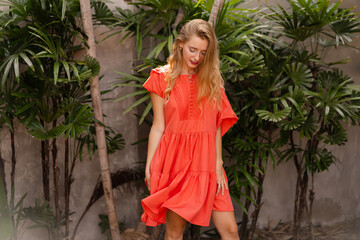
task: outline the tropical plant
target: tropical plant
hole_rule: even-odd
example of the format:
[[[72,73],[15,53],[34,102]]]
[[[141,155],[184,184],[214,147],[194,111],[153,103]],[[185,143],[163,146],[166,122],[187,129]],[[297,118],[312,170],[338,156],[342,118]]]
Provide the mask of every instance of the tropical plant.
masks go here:
[[[277,162],[293,160],[297,169],[296,201],[294,214],[295,236],[299,237],[300,220],[306,208],[310,220],[314,195],[313,186],[310,192],[309,205],[307,201],[308,179],[316,172],[325,170],[337,160],[331,153],[326,144],[344,144],[346,140],[346,130],[342,127],[344,122],[358,123],[358,93],[348,77],[333,66],[337,64],[348,62],[347,58],[330,64],[325,61],[329,49],[342,46],[351,47],[350,42],[357,32],[359,23],[350,9],[340,9],[340,2],[331,3],[327,0],[289,0],[291,10],[286,10],[282,6],[270,7],[270,15],[260,14],[259,9],[247,9],[238,5],[243,1],[226,1],[218,16],[215,28],[219,41],[221,68],[228,96],[239,117],[239,121],[224,138],[224,152],[233,160],[228,162],[227,170],[231,192],[233,197],[247,214],[243,214],[240,231],[242,239],[252,239],[261,205],[262,185],[269,159],[275,168]],[[171,52],[171,46],[177,30],[181,23],[194,18],[208,19],[214,1],[183,2],[181,6],[177,5],[177,1],[158,1],[145,0],[132,3],[137,9],[136,13],[118,8],[117,22],[114,26],[119,27],[125,38],[131,36],[136,38],[138,56],[133,74],[120,73],[122,81],[116,86],[131,87],[136,89],[118,100],[134,97],[138,99],[124,113],[143,105],[143,111],[139,116],[139,123],[144,122],[151,111],[151,105],[147,92],[142,86],[148,76],[149,69],[166,63],[166,59]],[[249,208],[255,206],[249,230],[247,229],[250,213]],[[304,146],[294,139],[296,135],[307,140]],[[268,22],[258,23],[261,17],[267,18]],[[148,39],[150,47],[145,47],[143,39]]]
[[[9,208],[7,197],[7,193],[6,188],[3,181],[3,178],[1,178],[0,181],[0,229],[0,237],[3,239],[8,239],[11,237],[13,226],[12,216],[12,212]]]
[[[1,239],[21,239],[26,231],[26,230],[36,228],[44,228],[49,229],[56,228],[56,219],[54,213],[52,209],[46,201],[42,205],[39,199],[36,199],[34,206],[24,207],[23,203],[28,193],[26,193],[15,203],[15,193],[14,189],[11,189],[10,194],[10,200],[8,205],[6,190],[5,192],[5,186],[0,178],[0,231],[0,235]],[[25,222],[29,220],[32,224],[28,226]]]
[[[271,69],[278,74],[281,84],[276,97],[272,98],[272,107],[258,109],[256,112],[261,119],[278,127],[281,135],[285,136],[287,146],[281,155],[281,161],[293,160],[297,173],[297,181],[295,195],[294,218],[295,239],[299,239],[301,223],[305,214],[311,236],[312,236],[312,207],[315,195],[314,186],[314,174],[326,170],[338,160],[327,146],[332,145],[343,145],[347,140],[347,133],[342,124],[347,123],[358,124],[360,94],[347,75],[338,69],[334,65],[348,62],[347,58],[333,63],[326,62],[326,56],[330,49],[337,49],[341,47],[354,47],[350,45],[352,38],[357,37],[354,34],[360,31],[358,27],[360,23],[355,14],[351,13],[351,9],[344,9],[340,8],[341,1],[332,3],[326,0],[309,1],[305,0],[295,1],[290,0],[290,11],[288,11],[278,4],[278,8],[269,7],[273,14],[268,15],[268,19],[281,26],[281,31],[278,37],[285,42],[278,50],[279,61],[274,62],[281,68]]]
[[[95,143],[96,133],[91,130],[95,124],[101,124],[93,116],[93,110],[88,103],[89,97],[87,93],[90,87],[90,78],[97,76],[100,70],[99,64],[95,58],[86,57],[82,60],[75,59],[75,54],[84,49],[83,45],[87,46],[86,41],[86,36],[79,26],[80,6],[78,0],[73,1],[57,0],[46,1],[38,0],[13,0],[0,2],[5,8],[1,12],[0,24],[1,28],[0,54],[1,88],[2,93],[1,112],[2,119],[8,121],[11,128],[13,121],[17,119],[28,129],[28,133],[37,139],[41,140],[41,161],[43,173],[43,189],[45,201],[50,202],[50,160],[52,160],[52,166],[54,186],[55,236],[58,238],[69,235],[69,206],[70,188],[75,164],[79,158],[69,159],[70,153],[70,144],[75,144],[74,151],[82,151],[84,146],[88,146],[88,153],[92,154],[96,150]],[[59,163],[57,141],[60,136],[64,136],[65,146],[65,216],[66,228],[64,234],[62,230],[62,218],[60,209],[59,182]],[[108,127],[106,141],[112,152],[120,149],[123,141],[121,134],[116,133]],[[71,155],[81,157],[83,152],[76,152]],[[15,171],[15,159],[11,170]],[[98,3],[92,6],[100,6]]]

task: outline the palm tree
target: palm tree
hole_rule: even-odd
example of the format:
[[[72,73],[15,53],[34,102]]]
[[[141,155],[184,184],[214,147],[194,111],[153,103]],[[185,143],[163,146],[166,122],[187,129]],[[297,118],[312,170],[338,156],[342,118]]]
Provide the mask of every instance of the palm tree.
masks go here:
[[[77,16],[81,12],[77,1],[70,2],[61,0],[42,1],[38,0],[14,0],[0,2],[9,6],[1,14],[2,37],[0,55],[1,83],[1,119],[8,123],[12,131],[12,121],[17,121],[28,129],[28,133],[41,141],[43,179],[44,205],[47,209],[47,216],[53,214],[49,204],[50,200],[50,191],[54,190],[55,221],[46,219],[46,224],[37,226],[45,226],[49,228],[50,237],[59,238],[63,235],[60,212],[65,212],[66,229],[64,235],[69,236],[69,219],[70,213],[69,204],[71,179],[73,175],[75,163],[81,158],[84,147],[86,145],[90,157],[96,149],[94,137],[96,134],[92,127],[94,123],[93,110],[88,104],[88,99],[85,94],[89,91],[88,86],[90,77],[97,75],[100,67],[95,58],[85,57],[83,61],[75,60],[74,54],[84,48],[76,42],[84,36],[78,24]],[[65,146],[64,172],[65,176],[65,211],[60,210],[59,176],[60,168],[57,147],[59,136],[64,136]],[[110,152],[119,149],[118,143],[124,139],[113,131],[107,131],[107,143],[110,147]],[[50,190],[50,164],[52,158],[54,188]],[[74,143],[73,154],[74,158],[70,159],[69,145]],[[11,217],[22,214],[22,211],[12,212]],[[11,175],[16,171],[14,163]],[[13,185],[11,192],[15,191]],[[13,227],[15,234],[17,228]],[[11,201],[10,206],[15,205]],[[13,218],[13,224],[17,224]]]
[[[105,134],[104,127],[102,123],[104,122],[103,117],[99,84],[98,76],[94,76],[90,82],[92,102],[94,110],[96,131],[96,135],[98,148],[102,180],[104,192],[108,214],[109,222],[110,226],[111,236],[113,240],[120,240],[120,235],[116,213],[116,211],[112,189],[112,184],[107,151]],[[80,0],[80,4],[83,27],[85,33],[88,37],[87,44],[89,46],[87,49],[87,55],[93,58],[96,58],[96,51],[93,27],[91,9],[89,0]]]
[[[350,78],[344,73],[337,69],[334,65],[347,62],[343,60],[333,63],[326,62],[326,56],[330,48],[351,47],[351,40],[359,30],[359,21],[350,9],[344,9],[340,8],[341,1],[333,3],[328,0],[319,0],[313,1],[299,0],[290,0],[290,11],[286,11],[281,5],[278,9],[270,7],[273,13],[269,15],[269,19],[280,26],[279,38],[286,37],[288,41],[278,49],[280,57],[278,61],[274,61],[275,65],[282,66],[278,70],[283,87],[279,89],[278,96],[273,99],[273,107],[260,109],[256,112],[262,119],[271,122],[280,127],[282,135],[288,138],[287,149],[282,153],[281,161],[293,160],[297,173],[297,179],[294,208],[294,231],[295,239],[300,239],[301,222],[304,215],[308,225],[310,234],[312,237],[312,207],[315,196],[314,185],[314,174],[324,171],[337,161],[336,157],[328,150],[328,145],[343,145],[347,139],[347,132],[343,127],[343,123],[350,122],[357,125],[359,116],[358,106],[359,102],[359,94],[353,86]],[[295,135],[305,140],[305,144],[301,144],[301,140],[296,142]]]
[[[206,19],[212,13],[217,13],[215,29],[219,40],[221,67],[229,99],[238,114],[240,120],[224,138],[224,152],[232,156],[227,168],[230,190],[233,197],[247,214],[243,214],[241,229],[242,239],[252,239],[261,206],[262,186],[268,160],[275,167],[277,161],[293,160],[298,170],[298,183],[296,189],[296,202],[294,208],[294,220],[296,229],[308,203],[310,220],[314,193],[310,190],[310,202],[307,202],[309,173],[326,170],[337,159],[320,143],[335,144],[343,144],[346,139],[346,133],[341,126],[341,121],[351,121],[356,123],[359,115],[357,111],[358,95],[353,89],[347,76],[333,67],[334,63],[326,63],[325,58],[328,48],[343,45],[351,47],[347,41],[353,37],[359,23],[349,9],[341,10],[338,3],[331,4],[328,0],[309,1],[308,0],[290,1],[292,8],[288,11],[279,6],[279,11],[275,10],[267,17],[271,22],[267,24],[258,24],[261,15],[254,10],[245,13],[238,10],[237,4],[242,1],[226,1],[222,10],[217,11],[212,1],[204,1],[194,7],[191,1],[184,1],[180,8],[185,12],[184,21],[200,16]],[[155,46],[146,57],[139,57],[141,64],[137,65],[133,75],[121,73],[123,82],[117,86],[136,87],[136,91],[122,97],[118,100],[136,96],[139,99],[124,112],[128,112],[137,106],[144,104],[144,110],[139,117],[140,123],[149,121],[145,118],[152,111],[147,92],[141,87],[148,76],[148,69],[165,63],[171,49],[170,47],[176,33],[174,26],[179,9],[175,1],[144,1],[132,3],[138,7],[137,13],[133,14],[128,10],[118,9],[121,21],[116,25],[122,27],[121,32],[128,36],[136,36],[138,56],[142,53],[142,38],[151,36]],[[299,135],[309,140],[306,146],[298,146],[293,135]],[[252,215],[250,231],[246,228]],[[250,214],[251,205],[256,210]],[[158,23],[163,28],[156,28]],[[273,32],[276,42],[271,36]],[[280,27],[273,28],[277,23]],[[285,147],[286,151],[280,152]]]
[[[214,2],[211,10],[210,15],[208,22],[213,26],[215,26],[217,21],[219,12],[222,8],[224,4],[224,0],[214,0]]]

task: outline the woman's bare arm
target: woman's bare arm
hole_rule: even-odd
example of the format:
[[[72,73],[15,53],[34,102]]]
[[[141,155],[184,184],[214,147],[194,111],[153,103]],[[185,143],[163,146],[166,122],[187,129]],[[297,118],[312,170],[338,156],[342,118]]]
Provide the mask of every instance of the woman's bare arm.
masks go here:
[[[145,173],[149,191],[150,191],[150,164],[162,137],[165,129],[164,106],[164,101],[161,97],[154,93],[150,93],[152,105],[153,109],[154,117],[153,123],[149,134],[148,147],[146,166]]]
[[[222,149],[222,143],[221,126],[218,127],[216,134],[216,147],[215,145],[216,153],[216,164],[217,184],[217,190],[216,195],[217,195],[221,192],[223,196],[224,194],[225,189],[228,189],[227,183],[225,179],[225,177],[223,173],[223,168]]]

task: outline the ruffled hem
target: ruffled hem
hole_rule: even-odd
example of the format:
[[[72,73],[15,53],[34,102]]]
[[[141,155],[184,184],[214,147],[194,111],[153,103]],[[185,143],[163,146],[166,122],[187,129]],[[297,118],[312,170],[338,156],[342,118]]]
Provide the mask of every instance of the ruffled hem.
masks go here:
[[[180,172],[167,174],[154,171],[151,177],[151,188],[155,190],[146,198],[142,200],[142,205],[145,211],[141,218],[141,220],[149,226],[156,226],[166,222],[166,214],[169,209],[173,211],[191,223],[202,226],[208,226],[209,224],[214,202],[214,198],[216,191],[216,172],[188,172],[185,170]]]

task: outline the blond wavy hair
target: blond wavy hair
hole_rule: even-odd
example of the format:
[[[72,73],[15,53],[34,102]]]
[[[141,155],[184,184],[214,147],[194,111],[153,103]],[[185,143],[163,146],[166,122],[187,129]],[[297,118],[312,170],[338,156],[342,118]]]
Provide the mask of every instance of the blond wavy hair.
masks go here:
[[[183,65],[183,59],[182,50],[180,47],[180,43],[185,43],[195,36],[208,40],[208,47],[203,60],[196,69],[198,74],[197,81],[198,94],[196,103],[200,105],[201,109],[201,102],[206,97],[211,104],[215,103],[219,108],[221,101],[221,89],[223,86],[224,82],[221,76],[219,68],[218,43],[214,30],[208,22],[200,19],[195,19],[185,24],[181,29],[173,45],[173,54],[168,58],[169,70],[166,76],[165,81],[168,83],[164,93],[165,100],[167,101],[171,92],[174,87],[176,80],[181,73]]]

